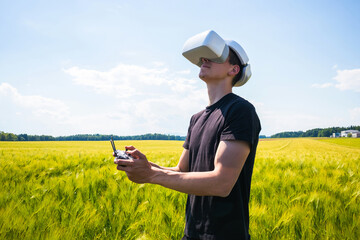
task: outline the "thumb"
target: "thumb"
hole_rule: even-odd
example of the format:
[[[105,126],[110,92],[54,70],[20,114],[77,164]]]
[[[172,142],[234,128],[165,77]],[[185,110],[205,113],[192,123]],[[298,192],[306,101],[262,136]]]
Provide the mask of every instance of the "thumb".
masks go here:
[[[147,160],[146,156],[139,151],[140,150],[134,149],[136,150],[128,151],[132,157],[134,157],[136,159],[143,159]]]

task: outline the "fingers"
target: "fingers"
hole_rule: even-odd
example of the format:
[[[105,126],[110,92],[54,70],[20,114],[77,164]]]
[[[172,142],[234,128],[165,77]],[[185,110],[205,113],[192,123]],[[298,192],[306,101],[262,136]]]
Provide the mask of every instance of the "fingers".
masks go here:
[[[125,149],[128,150],[135,150],[136,148],[135,147],[131,145],[132,146],[125,146]]]
[[[123,167],[131,166],[133,165],[134,161],[133,159],[121,159],[115,158],[114,160],[114,164],[121,165]]]
[[[136,150],[127,151],[133,158],[138,159],[146,159],[146,156],[139,151],[140,150],[134,149]]]
[[[119,165],[117,165],[117,170],[126,171],[126,167]]]
[[[146,156],[143,154],[133,146],[132,145],[130,146],[125,146],[125,148],[128,154],[129,153],[133,158],[138,159],[146,159]]]
[[[129,146],[125,146],[125,149],[127,153],[131,155],[132,158],[133,157],[134,158],[131,154],[132,150],[133,151],[137,149],[133,146],[131,145]]]

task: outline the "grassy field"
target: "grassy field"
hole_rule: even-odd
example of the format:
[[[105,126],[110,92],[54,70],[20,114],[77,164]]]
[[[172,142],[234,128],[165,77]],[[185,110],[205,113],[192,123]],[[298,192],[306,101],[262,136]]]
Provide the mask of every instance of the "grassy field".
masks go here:
[[[131,183],[123,173],[117,171],[111,155],[112,151],[109,142],[0,142],[0,239],[181,239],[183,232],[186,195],[154,185],[139,185]],[[254,168],[250,206],[250,231],[253,239],[360,239],[360,139],[273,139],[260,141]],[[116,141],[117,147],[133,144],[143,152],[154,162],[167,166],[176,165],[182,150],[182,142],[172,141],[140,141],[124,142]]]

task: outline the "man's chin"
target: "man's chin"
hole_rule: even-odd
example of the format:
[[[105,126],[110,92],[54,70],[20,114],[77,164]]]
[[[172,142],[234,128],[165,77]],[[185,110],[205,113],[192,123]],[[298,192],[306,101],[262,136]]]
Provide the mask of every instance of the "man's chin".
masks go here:
[[[206,73],[204,73],[204,72],[200,70],[199,75],[198,75],[200,79],[204,80],[206,77]]]
[[[205,81],[206,77],[206,75],[205,74],[201,74],[200,72],[199,77],[200,79],[204,81]]]

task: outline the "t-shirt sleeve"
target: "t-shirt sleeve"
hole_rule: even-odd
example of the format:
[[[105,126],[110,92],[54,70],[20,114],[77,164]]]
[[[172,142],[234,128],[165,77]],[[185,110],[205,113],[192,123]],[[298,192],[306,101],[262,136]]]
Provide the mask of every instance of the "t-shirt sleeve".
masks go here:
[[[240,140],[248,142],[251,146],[255,143],[260,131],[260,123],[254,107],[250,103],[246,102],[240,102],[242,103],[237,103],[232,106],[229,110],[228,114],[225,118],[225,125],[223,130],[221,134],[220,140],[224,141],[229,140]]]

